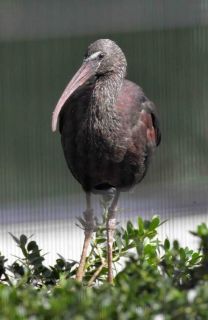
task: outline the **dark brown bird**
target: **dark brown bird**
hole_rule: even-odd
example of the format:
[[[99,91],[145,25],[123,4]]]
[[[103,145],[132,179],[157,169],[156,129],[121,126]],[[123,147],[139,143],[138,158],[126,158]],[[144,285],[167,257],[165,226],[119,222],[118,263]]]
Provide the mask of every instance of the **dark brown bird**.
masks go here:
[[[113,238],[116,222],[116,209],[120,191],[127,191],[142,180],[146,174],[150,158],[155,148],[160,142],[161,137],[158,119],[154,105],[145,95],[142,89],[134,83],[125,79],[127,64],[124,53],[116,43],[108,39],[101,39],[96,41],[89,46],[82,65],[69,83],[61,96],[53,113],[52,130],[56,130],[58,119],[62,145],[66,161],[71,172],[81,185],[86,193],[87,207],[82,221],[85,231],[85,239],[79,267],[77,273],[77,279],[81,282],[84,272],[84,268],[87,250],[92,234],[96,228],[90,198],[90,193],[112,193],[112,202],[108,209],[107,230],[109,283],[113,281],[112,264],[112,250]]]

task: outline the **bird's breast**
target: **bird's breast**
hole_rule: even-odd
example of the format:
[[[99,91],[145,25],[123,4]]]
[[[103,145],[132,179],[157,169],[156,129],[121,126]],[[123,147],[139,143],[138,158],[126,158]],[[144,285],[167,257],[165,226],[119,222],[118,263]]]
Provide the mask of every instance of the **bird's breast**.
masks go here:
[[[93,119],[87,118],[80,124],[79,129],[75,138],[77,147],[81,153],[85,150],[86,156],[93,157],[98,161],[101,159],[111,159],[111,161],[119,162],[123,157],[125,153],[127,146],[127,141],[126,132],[119,128],[117,123],[112,121],[112,119],[108,120],[100,119],[94,117]]]

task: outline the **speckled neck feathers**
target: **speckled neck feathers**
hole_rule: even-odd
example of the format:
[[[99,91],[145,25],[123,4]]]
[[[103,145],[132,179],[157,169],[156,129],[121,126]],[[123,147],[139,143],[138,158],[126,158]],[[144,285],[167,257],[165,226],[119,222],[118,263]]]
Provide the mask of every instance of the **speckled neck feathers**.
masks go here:
[[[116,113],[114,106],[121,88],[123,82],[122,78],[114,74],[111,75],[103,76],[97,79],[94,89],[91,96],[90,103],[88,111],[88,115],[90,119],[92,122],[96,121],[101,122],[107,118],[112,117],[112,115]]]
[[[114,157],[120,157],[120,153],[118,150],[119,144],[122,148],[121,138],[122,122],[120,116],[114,106],[122,86],[123,82],[123,74],[121,73],[116,74],[112,73],[98,78],[91,96],[90,103],[88,107],[87,114],[87,127],[88,135],[90,138],[90,143],[99,156],[99,154],[103,154],[103,150],[108,150],[111,157],[114,153],[114,146],[117,146],[117,156]],[[107,156],[108,152],[105,153]]]

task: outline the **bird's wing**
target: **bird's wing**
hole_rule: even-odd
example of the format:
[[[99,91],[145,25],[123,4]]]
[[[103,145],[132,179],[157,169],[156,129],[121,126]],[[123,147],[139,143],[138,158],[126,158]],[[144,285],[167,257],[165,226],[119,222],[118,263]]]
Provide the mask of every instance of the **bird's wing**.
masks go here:
[[[154,146],[158,146],[161,140],[161,135],[158,117],[155,105],[145,95],[143,91],[139,86],[132,82],[128,80],[124,80],[123,86],[117,103],[117,108],[121,113],[125,123],[130,130],[133,134],[133,140],[140,138],[140,139],[144,138],[148,144]]]
[[[139,122],[142,122],[143,124],[146,128],[147,140],[148,142],[156,145],[157,146],[160,144],[161,140],[161,135],[158,117],[154,103],[149,100],[144,96],[145,101],[140,104],[140,109]]]

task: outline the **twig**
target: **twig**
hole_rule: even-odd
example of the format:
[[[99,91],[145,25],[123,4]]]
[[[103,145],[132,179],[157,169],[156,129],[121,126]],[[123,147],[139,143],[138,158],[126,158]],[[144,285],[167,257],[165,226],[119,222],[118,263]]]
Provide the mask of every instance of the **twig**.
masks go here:
[[[5,277],[4,281],[6,281],[9,285],[13,287],[13,283],[10,281],[9,277],[6,273],[5,271],[4,273],[3,273]]]
[[[105,265],[106,265],[106,263],[103,259],[102,262],[98,269],[97,269],[90,279],[88,283],[88,287],[91,287],[93,283],[100,273]]]

